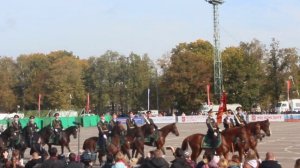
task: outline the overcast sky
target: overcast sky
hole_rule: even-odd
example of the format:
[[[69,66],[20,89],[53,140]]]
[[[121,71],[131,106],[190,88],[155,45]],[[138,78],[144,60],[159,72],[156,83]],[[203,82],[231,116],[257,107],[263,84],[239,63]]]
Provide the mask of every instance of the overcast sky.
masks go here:
[[[213,42],[213,17],[212,6],[203,0],[91,0],[2,0],[0,4],[0,56],[9,56],[16,57],[20,55],[40,52],[47,53],[51,51],[62,50],[71,51],[82,58],[101,55],[107,50],[113,50],[125,55],[134,52],[138,54],[146,53],[154,60],[167,53],[179,43],[191,42],[201,38]],[[268,45],[273,37],[280,41],[280,47],[295,47],[300,48],[300,0],[228,0],[219,7],[220,19],[221,47],[237,46],[240,41],[249,42],[255,38]]]

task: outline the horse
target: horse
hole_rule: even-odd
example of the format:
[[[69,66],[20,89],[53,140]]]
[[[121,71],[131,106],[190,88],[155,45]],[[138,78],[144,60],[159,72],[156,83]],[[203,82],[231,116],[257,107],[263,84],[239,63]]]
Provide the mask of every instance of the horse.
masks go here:
[[[177,136],[179,136],[179,133],[177,128],[176,123],[171,123],[173,124],[169,124],[163,127],[158,130],[158,134],[159,138],[155,141],[155,145],[157,148],[158,149],[162,150],[162,151],[165,156],[165,151],[163,146],[164,146],[166,138],[170,132]],[[151,142],[146,142],[143,144],[150,146],[151,146],[153,145],[149,143]]]
[[[252,127],[255,127],[253,126],[258,124],[259,125],[261,130],[263,130],[263,131],[267,136],[271,136],[270,124],[269,120],[265,120],[263,121],[252,122],[247,124],[248,126],[254,128]],[[250,144],[249,144],[251,149],[254,151],[258,159],[259,157],[260,159],[259,154],[256,147],[257,147],[257,143],[258,143],[257,139],[259,139],[261,141],[263,136],[265,135],[259,134],[254,133],[253,129],[252,132],[252,136],[250,138]]]
[[[52,145],[56,145],[61,146],[61,154],[65,153],[64,152],[64,147],[67,147],[68,151],[71,152],[69,145],[70,141],[70,136],[72,135],[75,139],[77,138],[77,134],[78,128],[77,126],[71,126],[62,131],[61,130],[59,141],[58,139],[58,143],[49,143],[49,139],[53,132],[51,125],[49,125],[43,128],[39,131],[38,132],[39,138],[41,138],[41,144],[43,145],[47,144],[48,146],[48,150],[50,150],[52,146]]]
[[[120,151],[121,146],[120,141],[120,136],[124,131],[125,133],[125,128],[120,122],[116,122],[118,123],[112,128],[111,134],[109,137],[109,141],[107,144],[107,151],[97,150],[97,143],[99,138],[97,137],[91,137],[85,140],[83,144],[83,150],[87,150],[91,152],[92,153],[98,152],[98,157],[100,165],[104,164],[103,163],[103,156],[107,155],[105,154],[114,155]]]
[[[134,153],[136,158],[137,158],[138,154],[141,154],[143,158],[144,156],[144,137],[146,137],[153,134],[155,128],[153,124],[144,124],[143,126],[139,127],[136,126],[136,127],[129,131],[130,132],[132,132],[132,134],[128,134],[128,130],[127,133],[127,135],[125,137],[125,142],[122,146],[122,152],[126,154],[130,160],[131,157],[129,153],[129,150],[131,147],[132,151],[132,157],[134,157]]]
[[[221,145],[217,148],[216,149],[217,154],[220,155],[222,154],[226,159],[229,159],[229,152],[234,152],[234,145],[238,145],[239,153],[241,159],[243,152],[248,150],[249,148],[249,134],[250,126],[248,127],[237,127],[231,128],[225,131],[221,132]],[[181,147],[184,151],[188,148],[188,144],[191,147],[192,151],[191,157],[196,163],[197,157],[201,154],[202,148],[201,144],[203,139],[205,135],[203,134],[194,134],[185,138],[182,143]],[[254,125],[257,130],[254,132],[260,133],[260,127],[257,127],[257,125]],[[251,125],[251,129],[252,131],[252,127]]]
[[[9,127],[3,131],[0,136],[0,149],[4,149],[8,147],[10,148],[17,149],[19,150],[21,158],[24,158],[24,154],[27,147],[26,143],[25,142],[25,138],[23,134],[21,133],[16,133],[12,132],[14,131],[12,127]],[[10,143],[8,146],[8,142],[10,142]]]

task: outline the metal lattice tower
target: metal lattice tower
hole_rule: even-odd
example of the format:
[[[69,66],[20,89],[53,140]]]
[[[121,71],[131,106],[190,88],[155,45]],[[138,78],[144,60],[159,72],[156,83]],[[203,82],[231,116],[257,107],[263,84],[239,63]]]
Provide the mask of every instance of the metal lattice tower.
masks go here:
[[[219,100],[222,94],[222,61],[220,51],[220,41],[219,24],[219,20],[218,5],[220,5],[225,1],[221,0],[205,0],[209,3],[213,5],[213,11],[214,29],[214,89],[215,97],[216,95]]]

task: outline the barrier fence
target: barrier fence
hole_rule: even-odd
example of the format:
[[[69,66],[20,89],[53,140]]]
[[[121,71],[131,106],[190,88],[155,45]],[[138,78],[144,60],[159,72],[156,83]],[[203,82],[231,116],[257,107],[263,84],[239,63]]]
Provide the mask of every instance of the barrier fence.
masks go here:
[[[300,114],[264,114],[262,115],[250,115],[246,116],[248,122],[262,121],[267,119],[271,122],[300,122]],[[154,123],[172,123],[176,122],[181,123],[201,123],[206,122],[206,120],[207,116],[199,115],[192,115],[190,116],[168,116],[156,117],[152,117]],[[65,128],[79,124],[84,127],[95,127],[100,120],[100,117],[96,115],[91,115],[93,116],[73,117],[60,117],[61,120],[64,128]],[[45,127],[46,126],[50,124],[56,118],[52,117],[46,117],[40,118],[36,117],[35,120],[39,128]],[[0,120],[0,130],[4,130],[6,129],[8,125],[12,120]],[[141,117],[135,117],[134,119],[138,126],[139,125],[143,125],[145,120]],[[26,126],[29,121],[29,119],[27,118],[23,118],[19,120],[23,128]],[[121,122],[122,124],[126,124],[127,117],[121,117],[117,119],[117,120]],[[105,118],[108,122],[111,118],[110,116],[106,116]],[[225,116],[224,114],[223,119]]]

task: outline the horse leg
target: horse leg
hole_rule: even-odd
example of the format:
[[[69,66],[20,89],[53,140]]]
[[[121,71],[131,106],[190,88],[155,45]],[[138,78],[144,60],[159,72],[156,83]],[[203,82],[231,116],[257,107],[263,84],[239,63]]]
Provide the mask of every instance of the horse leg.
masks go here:
[[[61,145],[61,154],[64,154],[64,145]]]
[[[200,149],[196,149],[192,148],[192,150],[191,159],[196,163],[197,163],[197,159],[201,153],[202,151],[201,147]]]
[[[164,156],[165,154],[166,156],[165,147],[161,147],[160,151],[161,150]]]
[[[260,159],[259,154],[255,146],[253,149],[254,150],[256,155],[258,159]]]

